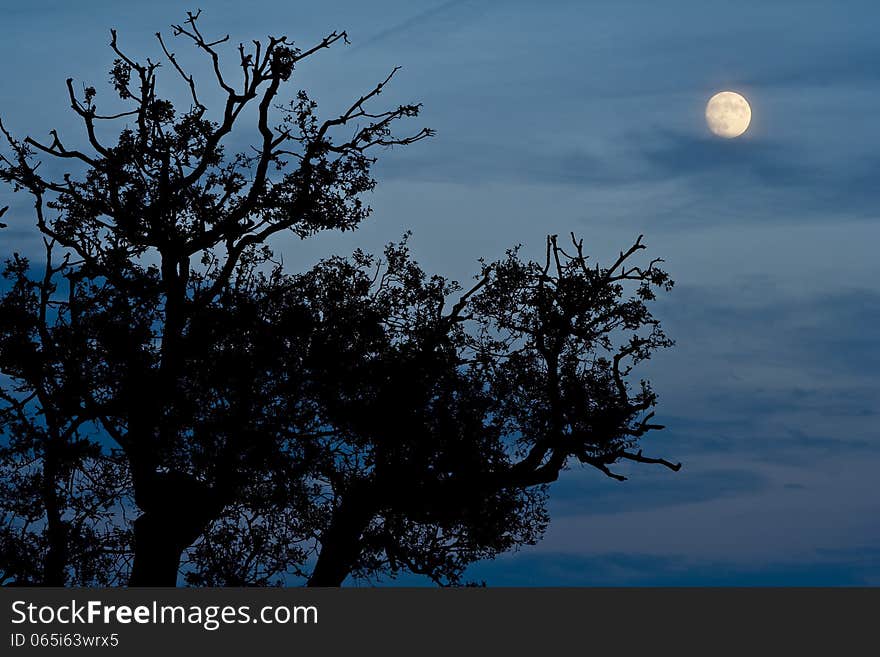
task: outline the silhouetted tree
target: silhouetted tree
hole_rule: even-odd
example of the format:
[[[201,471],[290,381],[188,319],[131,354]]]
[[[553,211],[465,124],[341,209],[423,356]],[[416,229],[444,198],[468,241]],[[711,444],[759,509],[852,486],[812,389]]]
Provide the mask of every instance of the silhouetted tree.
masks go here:
[[[513,250],[503,260],[484,265],[475,285],[464,293],[441,277],[427,277],[410,258],[405,245],[389,246],[382,264],[360,253],[351,261],[328,260],[304,276],[305,287],[285,298],[314,312],[308,380],[318,389],[308,396],[320,401],[323,422],[333,430],[319,451],[326,457],[314,468],[329,496],[320,513],[320,552],[309,580],[312,585],[338,585],[350,574],[369,576],[405,570],[426,575],[440,583],[456,583],[468,563],[538,540],[546,522],[544,493],[572,458],[622,480],[608,467],[621,460],[680,467],[664,460],[645,457],[636,447],[642,435],[661,426],[650,423],[655,396],[646,381],[633,393],[624,380],[634,364],[670,343],[646,307],[656,289],[672,285],[655,260],[642,269],[628,262],[643,247],[640,240],[608,267],[588,266],[581,242],[574,239],[568,253],[551,236],[548,240],[545,262],[523,262]],[[628,281],[637,284],[629,297],[623,294]]]
[[[166,62],[185,84],[190,107],[180,112],[156,91],[159,62],[134,60],[120,48],[113,31],[111,84],[126,107],[101,114],[92,86],[77,95],[72,80],[66,82],[72,108],[84,125],[88,146],[72,148],[53,130],[48,141],[17,139],[0,123],[10,151],[0,157],[0,178],[33,196],[37,227],[47,244],[46,272],[36,277],[25,259],[14,255],[6,270],[13,287],[1,298],[2,460],[3,559],[13,565],[5,579],[23,583],[115,583],[127,579],[131,585],[175,585],[182,563],[187,583],[198,585],[267,585],[299,575],[311,585],[339,585],[348,577],[415,572],[442,584],[457,584],[467,564],[539,539],[546,524],[545,490],[574,459],[621,480],[610,468],[620,460],[680,466],[639,452],[639,439],[650,430],[655,395],[646,381],[633,388],[627,382],[632,366],[670,343],[646,307],[656,290],[672,286],[658,259],[640,268],[629,261],[644,247],[640,240],[607,267],[589,263],[579,240],[564,248],[551,236],[543,262],[523,261],[514,249],[498,262],[484,263],[470,290],[423,272],[411,258],[405,242],[389,245],[381,259],[357,251],[351,258],[330,257],[304,273],[287,273],[265,242],[285,230],[304,239],[322,230],[353,230],[371,213],[361,198],[376,185],[370,174],[374,149],[414,143],[432,134],[425,128],[402,138],[391,131],[397,120],[418,115],[419,105],[370,109],[397,69],[333,119],[319,120],[316,105],[303,90],[285,104],[280,94],[301,61],[347,37],[335,32],[304,50],[282,37],[238,47],[239,83],[232,82],[220,59],[221,40],[204,38],[195,13],[173,31],[206,55],[224,99],[220,114],[211,119],[194,79],[157,34]],[[227,155],[225,144],[242,121],[254,121],[259,142],[249,150]],[[70,164],[70,171],[55,179],[40,169],[40,157]],[[103,123],[126,122],[111,145]],[[82,560],[98,553],[104,561],[87,573]],[[53,248],[65,255],[53,264]]]
[[[0,300],[0,359],[2,374],[11,378],[11,384],[0,387],[0,434],[6,438],[0,448],[0,584],[63,586],[68,583],[103,585],[125,583],[118,576],[130,542],[126,525],[117,521],[117,514],[123,514],[127,487],[124,467],[117,452],[104,450],[96,436],[95,418],[77,402],[83,398],[85,352],[73,277],[68,281],[70,293],[66,298],[56,298],[56,275],[67,270],[67,259],[56,266],[53,262],[53,242],[47,241],[43,278],[29,279],[29,262],[17,255],[8,263],[3,275],[12,287]]]

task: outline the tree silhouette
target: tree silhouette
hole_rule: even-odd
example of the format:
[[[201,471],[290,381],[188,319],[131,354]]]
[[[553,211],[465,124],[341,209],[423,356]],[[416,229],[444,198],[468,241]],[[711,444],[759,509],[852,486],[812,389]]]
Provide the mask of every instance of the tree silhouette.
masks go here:
[[[84,342],[75,304],[55,297],[57,275],[77,276],[68,269],[68,259],[56,266],[53,262],[53,244],[46,240],[46,258],[43,278],[29,279],[29,261],[16,255],[8,263],[3,275],[12,286],[0,301],[0,359],[2,374],[11,378],[11,384],[0,387],[0,434],[7,439],[0,447],[0,507],[3,512],[0,528],[0,583],[35,583],[61,587],[71,578],[84,586],[120,584],[120,560],[124,560],[130,540],[126,526],[116,522],[116,514],[122,512],[127,495],[126,471],[117,454],[105,453],[91,434],[89,414],[78,407],[86,380],[81,374]]]
[[[419,115],[419,104],[372,108],[397,69],[332,119],[319,119],[315,102],[302,90],[285,103],[282,92],[303,60],[347,38],[336,31],[305,50],[282,37],[238,47],[236,83],[221,62],[222,40],[203,37],[197,12],[172,31],[205,55],[224,100],[215,118],[200,100],[199,87],[161,35],[156,35],[165,63],[186,89],[188,109],[180,111],[157,91],[158,60],[138,61],[122,51],[113,30],[111,82],[123,107],[99,114],[96,89],[66,84],[72,109],[84,125],[86,144],[74,149],[52,130],[48,140],[18,139],[0,122],[9,149],[0,158],[0,178],[31,196],[47,259],[40,274],[22,257],[13,254],[5,271],[10,286],[0,301],[1,436],[2,576],[6,583],[174,585],[181,573],[193,585],[267,585],[299,576],[313,586],[338,586],[349,576],[373,578],[409,570],[443,584],[457,584],[468,564],[538,540],[546,526],[546,487],[577,461],[621,480],[611,467],[621,460],[680,467],[639,451],[640,437],[661,426],[651,423],[656,397],[648,383],[628,384],[633,366],[670,342],[647,308],[656,291],[673,285],[657,259],[639,267],[631,262],[644,247],[640,239],[606,267],[588,261],[579,239],[564,247],[551,235],[543,262],[523,260],[515,248],[497,262],[484,262],[470,289],[420,270],[403,239],[376,256],[329,257],[303,273],[288,272],[266,243],[283,230],[305,239],[323,230],[354,230],[371,212],[362,197],[376,186],[370,172],[378,149],[412,144],[433,134],[426,128],[401,137],[393,130],[400,120]],[[226,152],[240,125],[250,123],[258,143],[233,154]],[[67,166],[58,178],[42,172],[41,158]],[[123,122],[111,145],[109,124]]]

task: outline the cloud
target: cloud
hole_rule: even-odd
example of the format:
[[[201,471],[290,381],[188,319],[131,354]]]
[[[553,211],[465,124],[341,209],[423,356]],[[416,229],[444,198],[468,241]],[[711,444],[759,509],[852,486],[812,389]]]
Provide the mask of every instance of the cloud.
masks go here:
[[[388,182],[422,182],[464,185],[489,184],[558,188],[560,194],[571,194],[574,187],[598,197],[625,190],[631,204],[665,225],[688,226],[705,220],[708,215],[743,224],[763,223],[826,222],[832,217],[867,218],[879,216],[880,202],[875,181],[880,162],[877,156],[855,152],[845,156],[812,144],[798,144],[794,137],[769,138],[765,136],[723,140],[700,132],[656,128],[632,130],[610,144],[598,139],[592,146],[540,145],[510,142],[487,142],[461,135],[451,136],[441,128],[438,137],[416,149],[392,152],[380,159],[376,171],[379,179]],[[657,205],[655,199],[657,191],[674,186]]]
[[[625,482],[612,481],[594,468],[579,468],[566,472],[553,487],[550,508],[554,518],[570,515],[588,516],[614,514],[623,512],[666,508],[759,492],[767,488],[768,482],[761,474],[749,469],[711,467],[703,469],[685,468],[676,474],[661,468],[639,467],[627,468],[630,479]],[[676,449],[674,441],[655,441],[651,450],[665,452]]]
[[[381,31],[361,41],[355,43],[352,51],[375,46],[391,38],[402,35],[412,36],[416,33],[423,33],[425,27],[433,25],[441,31],[446,31],[452,26],[465,19],[466,13],[455,11],[474,4],[474,0],[449,0],[424,11],[420,12]]]
[[[793,586],[876,586],[880,581],[880,551],[872,545],[845,551],[820,551],[811,559],[793,562],[781,558],[750,564],[733,561],[697,559],[681,555],[661,556],[636,552],[616,552],[587,556],[576,556],[564,554],[530,554],[525,552],[472,567],[467,574],[469,579],[497,586]]]
[[[736,454],[751,460],[784,461],[820,468],[830,454],[861,454],[863,458],[880,459],[880,443],[875,436],[880,396],[876,381],[880,358],[871,338],[871,328],[880,325],[880,293],[870,289],[852,289],[796,295],[769,287],[747,293],[735,287],[713,288],[679,287],[656,311],[678,344],[652,361],[644,372],[654,383],[661,396],[658,414],[668,427],[665,440],[684,453],[675,455],[685,461],[690,454]]]
[[[731,140],[724,140],[714,137],[667,131],[654,131],[649,134],[633,136],[632,140],[643,144],[641,154],[655,177],[686,176],[717,176],[730,184],[732,178],[735,183],[751,182],[764,186],[810,185],[815,183],[818,176],[816,169],[806,164],[803,153],[791,145],[766,139],[756,140],[747,137]]]
[[[880,326],[880,292],[855,280],[851,286],[811,294],[806,290],[795,293],[774,289],[769,281],[764,289],[743,290],[741,281],[733,280],[726,286],[683,285],[659,301],[658,312],[667,319],[667,325],[683,346],[696,342],[705,356],[709,351],[725,366],[734,366],[738,363],[759,363],[786,370],[797,368],[801,376],[788,378],[799,393],[793,402],[819,403],[810,394],[809,382],[813,382],[821,391],[831,384],[851,384],[871,380],[880,367],[880,358],[870,328]],[[845,405],[842,410],[850,414],[854,409]]]
[[[764,87],[774,89],[782,87],[838,87],[856,84],[862,85],[880,80],[880,68],[876,65],[880,55],[880,48],[875,44],[850,43],[837,42],[827,43],[822,56],[806,59],[807,47],[795,50],[796,55],[783,64],[763,69],[757,67],[741,77],[743,84],[754,87]]]

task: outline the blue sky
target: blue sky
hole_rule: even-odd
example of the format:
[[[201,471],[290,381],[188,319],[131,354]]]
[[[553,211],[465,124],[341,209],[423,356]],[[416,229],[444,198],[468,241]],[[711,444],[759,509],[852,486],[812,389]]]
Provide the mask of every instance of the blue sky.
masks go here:
[[[286,237],[275,243],[291,266],[305,266],[329,252],[376,248],[411,228],[414,253],[427,269],[467,281],[481,255],[492,259],[517,242],[537,255],[547,233],[579,233],[595,256],[609,258],[642,232],[653,254],[663,256],[678,285],[657,311],[678,344],[645,368],[661,396],[658,417],[669,428],[646,441],[645,450],[685,462],[679,474],[647,467],[625,468],[632,479],[619,484],[590,469],[567,471],[552,495],[552,525],[541,545],[472,569],[471,577],[492,584],[880,584],[880,443],[878,439],[880,289],[875,245],[880,241],[879,155],[880,46],[875,38],[880,6],[871,1],[552,1],[493,0],[297,2],[201,0],[206,30],[245,40],[272,32],[311,44],[331,29],[347,29],[353,45],[321,54],[299,71],[299,81],[330,115],[397,65],[403,66],[385,102],[423,101],[422,123],[438,130],[434,139],[385,154],[377,169],[380,185],[370,201],[376,214],[359,232],[298,243]],[[68,75],[100,87],[111,59],[106,43],[111,26],[134,53],[156,53],[152,33],[182,19],[180,2],[64,2],[4,3],[4,40],[0,42],[0,112],[14,132],[43,135],[51,126],[73,135],[76,128],[65,109],[64,80]],[[710,136],[701,115],[707,98],[720,89],[736,89],[752,102],[753,124],[744,137],[728,142]],[[10,228],[0,237],[27,251],[34,246],[26,231]]]

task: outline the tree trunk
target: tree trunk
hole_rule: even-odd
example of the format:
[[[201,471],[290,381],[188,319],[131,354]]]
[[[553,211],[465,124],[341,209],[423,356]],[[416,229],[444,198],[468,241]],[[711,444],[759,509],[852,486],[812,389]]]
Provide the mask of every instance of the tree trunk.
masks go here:
[[[128,586],[175,587],[177,583],[181,554],[198,539],[208,521],[203,514],[195,513],[187,509],[177,509],[164,512],[150,511],[144,513],[134,521],[134,562]]]
[[[179,473],[165,473],[136,479],[136,502],[143,512],[134,522],[134,561],[128,586],[176,587],[181,555],[204,531],[206,526],[220,514],[224,506],[223,496],[211,488],[187,475]]]
[[[62,518],[53,481],[51,487],[53,489],[47,500],[47,524],[46,528],[47,550],[45,560],[42,586],[63,587],[66,583],[66,573],[68,557],[67,544],[67,527]]]
[[[43,495],[47,519],[45,536],[47,541],[47,549],[43,571],[43,586],[62,587],[66,585],[66,571],[68,563],[68,545],[67,526],[63,519],[62,502],[60,498],[58,489],[59,469],[57,443],[59,439],[53,424],[50,422],[51,437],[47,443],[44,458],[43,481]]]
[[[366,496],[355,494],[352,490],[335,511],[330,525],[321,537],[321,548],[315,568],[307,583],[308,587],[339,587],[355,567],[362,548],[361,539],[374,514],[373,506],[367,501]]]
[[[159,586],[174,587],[177,583],[180,556],[183,548],[179,547],[179,542],[168,532],[162,530],[165,523],[156,513],[146,513],[134,520],[134,560],[129,582],[129,586]]]

